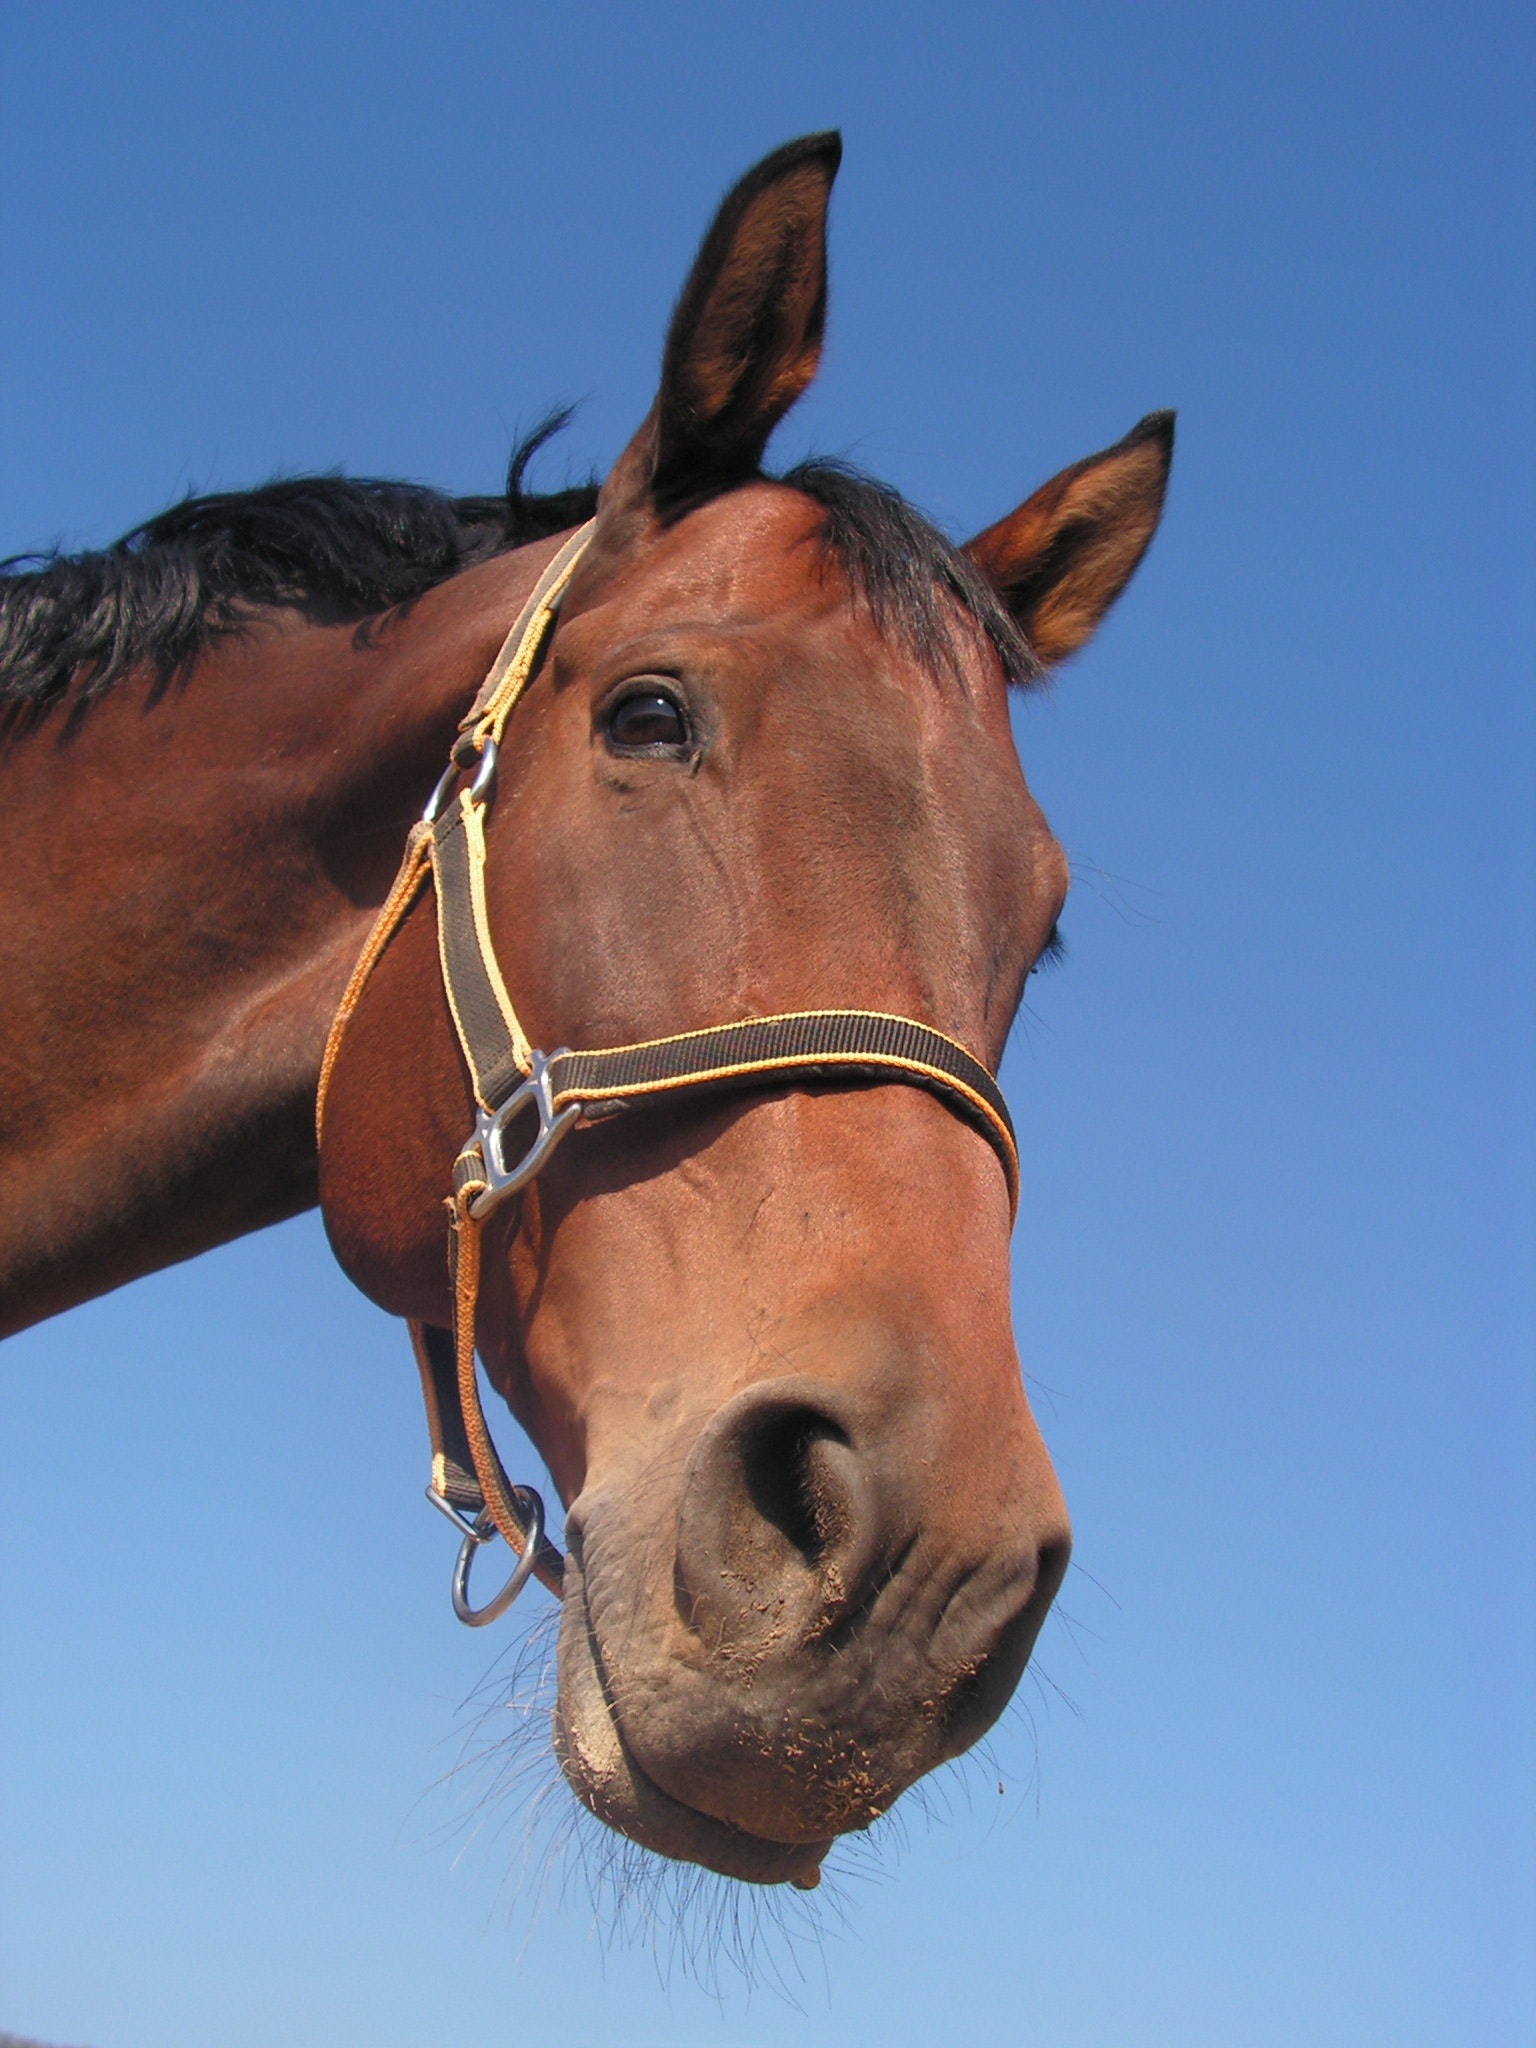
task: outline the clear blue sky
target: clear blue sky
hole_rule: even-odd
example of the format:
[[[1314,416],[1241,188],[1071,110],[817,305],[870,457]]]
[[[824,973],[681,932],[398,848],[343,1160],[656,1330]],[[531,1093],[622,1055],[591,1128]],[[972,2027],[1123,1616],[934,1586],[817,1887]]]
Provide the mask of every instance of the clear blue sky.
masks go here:
[[[3,62],[0,550],[102,541],[184,492],[327,466],[493,488],[513,429],[562,396],[584,406],[548,477],[610,459],[647,405],[668,306],[717,194],[757,154],[807,128],[843,127],[827,368],[778,450],[849,453],[966,533],[1156,406],[1181,409],[1165,530],[1102,638],[1018,724],[1029,775],[1077,866],[1065,968],[1037,982],[1004,1072],[1028,1162],[1015,1265],[1020,1343],[1078,1526],[1078,1562],[1017,1713],[875,1859],[846,1859],[846,1917],[804,1948],[803,2013],[725,1973],[717,2000],[640,1946],[599,1936],[577,1863],[525,1880],[522,1821],[443,1777],[494,1650],[449,1615],[450,1535],[424,1504],[421,1417],[403,1334],[349,1290],[307,1218],[26,1334],[0,1356],[0,2026],[94,2048],[415,2048],[426,2039],[589,2048],[925,2048],[980,2039],[1067,2048],[1515,2048],[1533,2038],[1532,993],[1531,18],[1515,5],[589,5],[65,5],[7,9]]]

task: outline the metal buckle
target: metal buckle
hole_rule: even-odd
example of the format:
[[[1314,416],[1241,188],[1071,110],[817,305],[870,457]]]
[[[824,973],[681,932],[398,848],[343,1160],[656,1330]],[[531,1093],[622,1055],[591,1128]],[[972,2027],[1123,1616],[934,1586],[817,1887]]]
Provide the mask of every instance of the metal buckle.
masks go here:
[[[472,1524],[429,1484],[426,1496],[464,1535],[452,1577],[451,1596],[455,1616],[467,1627],[482,1627],[495,1621],[512,1605],[533,1572],[544,1537],[545,1513],[541,1495],[531,1487],[518,1485],[514,1489],[525,1516],[525,1547],[506,1583],[486,1604],[476,1609],[469,1601],[469,1578],[475,1551],[495,1538],[498,1532],[489,1507],[482,1508]]]
[[[581,1115],[582,1104],[572,1104],[556,1113],[549,1068],[567,1049],[562,1048],[551,1054],[532,1052],[530,1074],[501,1107],[493,1112],[478,1109],[471,1144],[479,1148],[486,1186],[469,1204],[470,1215],[479,1221],[489,1214],[499,1203],[523,1187],[540,1172],[557,1144]],[[504,1148],[506,1132],[513,1119],[530,1106],[537,1112],[538,1130],[531,1146],[514,1167],[507,1166]]]

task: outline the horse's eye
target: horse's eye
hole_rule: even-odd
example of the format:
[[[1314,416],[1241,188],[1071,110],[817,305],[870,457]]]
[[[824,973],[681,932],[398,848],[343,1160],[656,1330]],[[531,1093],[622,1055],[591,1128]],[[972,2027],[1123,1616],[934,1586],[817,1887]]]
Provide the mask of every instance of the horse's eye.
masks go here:
[[[674,752],[687,747],[690,738],[687,721],[681,707],[671,695],[657,688],[641,688],[626,694],[607,712],[606,735],[613,746],[626,752],[666,749]]]

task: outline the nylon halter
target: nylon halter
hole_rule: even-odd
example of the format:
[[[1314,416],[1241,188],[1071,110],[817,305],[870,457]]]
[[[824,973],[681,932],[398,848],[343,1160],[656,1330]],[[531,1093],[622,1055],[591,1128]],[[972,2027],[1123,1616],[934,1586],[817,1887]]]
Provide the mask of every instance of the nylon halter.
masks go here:
[[[460,728],[448,768],[407,844],[402,866],[348,983],[324,1049],[317,1106],[317,1129],[342,1038],[379,957],[430,876],[435,890],[441,976],[475,1098],[475,1124],[453,1165],[449,1257],[456,1306],[453,1332],[413,1322],[410,1330],[423,1385],[433,1456],[428,1496],[464,1536],[453,1584],[454,1611],[472,1626],[503,1613],[531,1574],[559,1596],[565,1561],[544,1536],[543,1504],[536,1492],[509,1481],[484,1420],[474,1359],[482,1229],[495,1208],[534,1179],[568,1131],[675,1096],[813,1083],[907,1083],[930,1092],[993,1144],[1007,1179],[1011,1211],[1017,1208],[1019,1170],[1015,1134],[1004,1099],[989,1069],[959,1043],[921,1022],[884,1013],[825,1009],[746,1019],[621,1047],[543,1053],[526,1036],[501,972],[489,923],[485,883],[487,819],[494,797],[497,758],[509,718],[538,666],[567,586],[592,535],[590,522],[557,551],[520,612]],[[468,1603],[468,1575],[474,1551],[498,1532],[517,1555],[517,1567],[499,1594],[478,1610]],[[518,1129],[527,1131],[521,1153],[508,1152]]]

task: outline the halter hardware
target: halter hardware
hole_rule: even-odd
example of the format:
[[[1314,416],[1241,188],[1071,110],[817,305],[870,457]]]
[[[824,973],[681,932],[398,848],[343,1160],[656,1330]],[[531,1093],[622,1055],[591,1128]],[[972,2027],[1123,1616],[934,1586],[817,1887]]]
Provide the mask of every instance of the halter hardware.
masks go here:
[[[578,1124],[641,1108],[651,1097],[824,1082],[838,1086],[895,1082],[922,1087],[975,1127],[996,1150],[1007,1180],[1011,1210],[1018,1206],[1018,1148],[1007,1106],[990,1071],[964,1047],[929,1025],[880,1012],[815,1010],[737,1021],[627,1046],[542,1053],[529,1043],[506,988],[490,931],[485,892],[485,821],[494,793],[499,744],[512,711],[536,668],[568,584],[592,535],[589,522],[556,552],[520,612],[461,727],[448,765],[409,840],[402,866],[349,981],[324,1050],[317,1106],[317,1130],[341,1039],[378,958],[430,876],[437,901],[439,954],[444,987],[476,1101],[475,1125],[454,1164],[449,1260],[455,1303],[455,1330],[414,1322],[409,1326],[421,1376],[433,1454],[428,1497],[462,1533],[452,1586],[454,1612],[465,1625],[482,1626],[504,1613],[532,1575],[559,1597],[565,1561],[544,1535],[544,1504],[536,1491],[509,1481],[484,1420],[475,1357],[482,1226],[499,1205],[534,1180],[564,1137]],[[474,1553],[499,1532],[519,1561],[494,1599],[475,1609],[467,1592]],[[538,1122],[529,1147],[509,1166],[506,1140],[532,1113]]]
[[[536,1565],[543,1539],[544,1513],[542,1498],[534,1488],[520,1486],[515,1489],[526,1516],[526,1544],[506,1582],[492,1598],[477,1609],[469,1599],[469,1578],[475,1552],[500,1533],[489,1506],[482,1508],[472,1522],[429,1484],[425,1496],[461,1533],[462,1539],[453,1574],[451,1596],[455,1616],[467,1627],[483,1627],[495,1621],[513,1604]]]
[[[553,1062],[567,1056],[564,1049],[554,1055],[532,1052],[529,1075],[495,1112],[478,1109],[474,1132],[460,1159],[476,1160],[485,1180],[483,1190],[469,1203],[469,1214],[480,1223],[506,1198],[520,1190],[539,1173],[556,1146],[582,1115],[582,1104],[574,1103],[557,1111],[552,1100],[550,1074]],[[516,1166],[509,1168],[505,1162],[505,1143],[509,1126],[531,1107],[537,1116],[537,1130],[532,1143]]]
[[[498,763],[498,748],[494,739],[488,738],[477,754],[478,765],[468,792],[471,801],[487,805],[493,790]],[[448,797],[467,762],[461,763],[458,757],[460,746],[456,746],[447,767],[436,785],[422,816],[421,823],[429,827],[435,824],[446,807]]]

